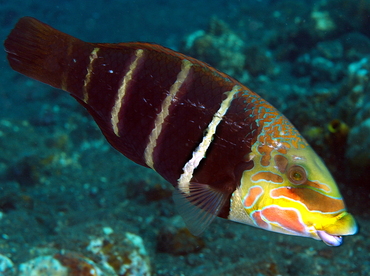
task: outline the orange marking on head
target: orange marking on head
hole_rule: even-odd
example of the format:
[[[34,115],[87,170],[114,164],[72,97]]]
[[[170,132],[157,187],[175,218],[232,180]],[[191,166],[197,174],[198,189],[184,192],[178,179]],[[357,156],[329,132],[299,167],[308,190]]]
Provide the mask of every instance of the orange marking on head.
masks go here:
[[[283,183],[283,178],[279,175],[275,174],[271,172],[259,172],[255,174],[251,178],[253,181],[264,180],[276,183]]]
[[[266,113],[263,114],[259,114],[259,123],[263,130],[262,134],[258,140],[261,145],[273,147],[276,150],[283,154],[285,154],[289,148],[293,147],[296,148],[303,148],[309,144],[303,139],[299,133],[284,116],[267,104],[260,104],[260,106],[265,108],[260,109]],[[262,150],[268,154],[270,152]],[[280,145],[276,147],[277,143]]]
[[[250,208],[251,207],[256,203],[259,197],[263,194],[263,190],[262,187],[258,186],[254,186],[249,189],[248,193],[244,199],[244,201],[243,203],[246,208]]]
[[[312,211],[329,212],[338,212],[344,210],[345,208],[343,200],[330,197],[320,193],[307,187],[292,188],[283,187],[279,188],[273,189],[270,192],[271,197],[275,198],[284,197],[296,201],[298,201],[306,206],[308,210]]]
[[[264,221],[261,216],[261,211],[255,211],[252,215],[252,219],[254,220],[255,224],[259,226],[261,228],[265,229],[269,229],[269,224]]]
[[[273,149],[274,148],[267,146],[269,145],[261,145],[258,147],[258,151],[262,154],[261,163],[264,166],[268,166],[270,163],[271,156],[271,152]]]
[[[314,181],[307,181],[307,185],[308,185],[315,188],[322,190],[326,192],[329,192],[330,190],[330,189],[327,185],[319,183],[320,182]]]
[[[286,197],[293,200],[298,201],[300,201],[301,198],[295,192],[296,189],[295,188],[287,187],[281,187],[279,188],[271,189],[270,194],[272,198]]]
[[[280,208],[277,206],[271,206],[264,208],[261,212],[263,217],[265,217],[268,221],[277,223],[283,227],[298,233],[305,233],[305,224],[301,223],[299,218],[298,211],[289,209],[284,209]]]

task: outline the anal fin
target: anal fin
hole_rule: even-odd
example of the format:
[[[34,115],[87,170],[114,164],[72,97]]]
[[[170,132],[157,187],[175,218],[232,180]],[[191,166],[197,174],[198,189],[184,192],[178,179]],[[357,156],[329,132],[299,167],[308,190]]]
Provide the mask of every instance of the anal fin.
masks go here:
[[[208,185],[194,182],[189,182],[189,193],[184,193],[177,188],[173,194],[173,198],[177,209],[179,213],[183,218],[186,225],[192,234],[198,236],[203,232],[219,213],[228,198],[228,194],[219,190],[215,189]]]

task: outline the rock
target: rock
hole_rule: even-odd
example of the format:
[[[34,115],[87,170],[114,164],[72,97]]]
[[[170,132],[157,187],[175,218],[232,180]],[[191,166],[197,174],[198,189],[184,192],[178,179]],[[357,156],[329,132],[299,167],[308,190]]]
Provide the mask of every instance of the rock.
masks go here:
[[[360,33],[356,32],[352,32],[344,35],[339,39],[343,42],[342,43],[344,50],[344,56],[345,58],[353,61],[358,60],[362,58],[367,55],[370,55],[370,39],[366,36]]]
[[[0,275],[5,276],[14,276],[15,274],[15,268],[13,263],[7,256],[0,254]]]
[[[363,120],[366,116],[364,112],[365,112],[366,106],[370,99],[369,91],[370,87],[370,56],[368,57],[363,57],[361,60],[348,64],[347,77],[343,84],[341,88],[340,96],[340,101],[336,104],[339,116],[339,118],[343,118],[349,125],[359,125]]]
[[[305,76],[310,78],[312,82],[335,82],[342,78],[344,74],[342,65],[322,56],[318,55],[317,51],[313,51],[313,52],[305,54],[299,57],[294,65],[293,70],[293,74],[297,75],[297,76],[301,77]]]
[[[141,237],[135,234],[128,232],[123,234],[111,234],[108,236],[92,239],[87,247],[87,250],[93,253],[103,267],[108,267],[119,276],[151,276],[151,269],[149,257]]]
[[[354,166],[357,167],[365,168],[370,166],[370,156],[369,152],[370,144],[370,117],[357,126],[351,129],[348,139],[348,149],[346,153],[347,157]]]
[[[54,248],[44,248],[42,252],[36,255],[37,257],[31,259],[19,265],[17,270],[14,266],[11,260],[5,256],[0,254],[0,275],[9,276],[101,276],[151,276],[151,270],[149,257],[144,246],[143,241],[140,236],[127,232],[115,234],[112,228],[108,227],[104,227],[103,229],[105,236],[91,239],[89,244],[86,249],[80,249],[83,254],[72,251],[62,250],[57,250]],[[37,247],[32,252],[38,252]]]
[[[256,44],[246,47],[245,54],[246,58],[245,67],[252,76],[257,76],[262,75],[271,76],[275,75],[279,72],[279,68],[274,62],[272,53],[266,48]]]
[[[172,220],[172,222],[167,224],[159,233],[157,237],[157,250],[160,252],[164,252],[169,253],[175,255],[188,255],[186,254],[197,252],[204,248],[205,244],[202,238],[192,235],[189,230],[185,227],[183,222],[180,216],[175,216]]]
[[[311,17],[314,21],[315,23],[315,27],[316,31],[324,33],[332,31],[336,29],[336,25],[328,11],[322,11],[316,10],[311,13]]]
[[[334,60],[343,58],[344,49],[342,43],[338,40],[331,40],[329,41],[323,41],[318,43],[316,47],[320,55],[321,55],[325,58],[330,60]]]
[[[19,265],[19,272],[18,276],[47,276],[51,275],[56,276],[73,276],[77,275],[82,276],[112,276],[115,274],[109,274],[105,273],[91,260],[77,253],[71,252],[65,253],[59,253],[52,255],[41,256],[37,257]]]
[[[202,30],[199,30],[187,36],[184,44],[180,51],[183,52],[200,60],[208,63],[219,70],[235,77],[241,77],[243,74],[244,66],[246,58],[243,52],[244,50],[244,43],[241,38],[229,29],[225,22],[216,18],[212,18],[206,31]]]

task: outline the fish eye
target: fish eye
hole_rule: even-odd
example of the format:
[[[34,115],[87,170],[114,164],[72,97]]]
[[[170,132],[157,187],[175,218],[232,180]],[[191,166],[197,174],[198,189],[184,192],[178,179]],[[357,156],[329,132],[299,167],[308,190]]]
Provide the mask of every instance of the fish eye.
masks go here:
[[[302,166],[294,165],[290,167],[287,172],[288,179],[294,184],[302,184],[306,182],[307,180],[307,174],[305,170]]]

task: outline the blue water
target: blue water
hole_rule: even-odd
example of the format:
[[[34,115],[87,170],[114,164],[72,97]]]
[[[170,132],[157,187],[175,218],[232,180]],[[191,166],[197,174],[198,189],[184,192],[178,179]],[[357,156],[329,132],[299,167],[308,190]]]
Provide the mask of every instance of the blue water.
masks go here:
[[[173,247],[163,250],[163,238],[168,239],[169,228],[178,226],[178,218],[171,199],[171,186],[150,170],[142,168],[117,153],[109,146],[88,114],[67,94],[13,72],[7,63],[4,51],[1,59],[2,79],[0,90],[0,253],[6,255],[17,265],[38,256],[66,249],[93,258],[85,247],[95,237],[100,236],[102,227],[111,227],[118,236],[110,236],[120,251],[122,233],[129,231],[142,237],[152,266],[153,275],[369,275],[369,188],[370,179],[369,128],[367,121],[370,117],[369,90],[370,62],[365,59],[370,56],[370,33],[368,29],[370,14],[370,1],[319,0],[293,1],[286,0],[254,1],[211,0],[185,1],[146,0],[52,1],[13,0],[0,2],[0,34],[3,40],[21,16],[32,16],[60,30],[86,41],[111,43],[137,41],[156,43],[198,58],[235,77],[271,102],[293,122],[327,164],[337,181],[349,211],[355,215],[360,227],[358,235],[343,238],[345,243],[339,248],[328,247],[319,241],[271,233],[218,219],[212,224],[199,241],[186,234],[180,249],[186,251],[178,255]],[[335,118],[346,124],[351,132],[342,141],[331,134],[327,126]],[[192,48],[191,40],[200,35],[209,35],[211,43]]]

